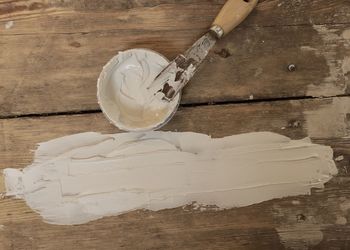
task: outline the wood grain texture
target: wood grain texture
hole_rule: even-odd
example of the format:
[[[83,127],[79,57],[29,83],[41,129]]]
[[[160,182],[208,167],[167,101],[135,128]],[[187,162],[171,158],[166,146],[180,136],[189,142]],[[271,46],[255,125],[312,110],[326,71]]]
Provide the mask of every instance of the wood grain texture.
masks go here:
[[[219,42],[210,54],[199,72],[185,89],[182,104],[248,100],[251,96],[256,99],[280,98],[302,96],[331,96],[349,93],[350,79],[348,70],[344,65],[350,64],[350,41],[346,35],[350,28],[345,25],[329,26],[268,27],[262,28],[257,27],[239,28]],[[95,34],[74,34],[38,36],[34,35],[2,37],[0,44],[0,73],[2,81],[0,83],[0,116],[5,116],[27,114],[94,110],[99,109],[96,98],[96,80],[103,66],[117,51],[137,47],[154,49],[170,58],[183,51],[200,35],[195,32],[182,30],[176,34],[172,31],[160,32],[142,32],[124,31]],[[287,68],[289,64],[296,64],[296,71],[290,72]]]
[[[104,64],[119,51],[136,47],[142,47],[156,50],[171,59],[189,47],[210,25],[224,1],[166,1],[107,1],[4,1],[0,2],[0,99],[0,117],[30,114],[69,112],[98,109],[96,98],[96,80]],[[182,100],[183,104],[194,103],[228,102],[239,100],[281,98],[301,96],[331,96],[348,94],[350,82],[349,72],[350,56],[350,46],[349,1],[322,0],[308,1],[270,1],[260,1],[257,8],[239,28],[217,44],[201,70],[187,87]],[[287,70],[288,64],[296,64],[296,69],[293,73]],[[10,28],[5,28],[8,21],[14,21]],[[324,17],[325,25],[318,21]]]
[[[0,171],[0,199],[1,199],[3,195],[6,191],[5,183],[4,178],[2,171]]]
[[[269,102],[229,105],[217,105],[181,108],[173,119],[164,129],[174,131],[194,131],[210,134],[214,137],[218,137],[252,131],[274,131],[298,139],[311,133],[314,141],[332,146],[335,152],[335,157],[342,155],[344,159],[336,162],[340,174],[329,182],[324,190],[313,190],[311,196],[300,196],[274,200],[246,207],[221,211],[201,211],[191,206],[165,210],[157,212],[143,211],[131,212],[121,216],[105,218],[79,226],[56,226],[43,223],[40,217],[28,208],[23,201],[10,199],[0,199],[0,249],[128,249],[288,249],[346,249],[349,245],[350,221],[350,165],[350,138],[342,138],[350,135],[350,97]],[[2,131],[0,142],[0,169],[7,167],[24,167],[32,161],[32,151],[38,142],[74,133],[89,131],[99,131],[105,133],[119,132],[99,113],[78,115],[7,119],[0,120]],[[322,137],[313,129],[319,121],[326,127]],[[336,116],[332,115],[333,110],[338,110]]]
[[[225,2],[225,0],[152,0],[100,0],[96,1],[82,0],[70,0],[66,1],[54,0],[50,1],[40,0],[20,0],[8,1],[0,1],[0,22],[15,20],[16,29],[7,30],[5,34],[69,33],[86,32],[107,31],[123,28],[127,30],[138,27],[144,30],[158,30],[181,29],[206,28],[210,25]],[[260,0],[256,9],[243,25],[275,26],[316,24],[330,24],[349,23],[350,3],[346,0],[316,0],[310,1],[304,0],[296,1],[274,0]]]

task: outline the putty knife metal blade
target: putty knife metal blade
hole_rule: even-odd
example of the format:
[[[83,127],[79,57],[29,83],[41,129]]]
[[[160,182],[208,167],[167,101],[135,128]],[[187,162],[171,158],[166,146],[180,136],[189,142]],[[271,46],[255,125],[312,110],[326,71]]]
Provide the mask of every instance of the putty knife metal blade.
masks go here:
[[[159,92],[163,92],[165,100],[169,101],[178,94],[178,93],[188,82],[192,77],[200,65],[206,57],[211,48],[216,44],[217,38],[216,33],[210,30],[204,35],[200,38],[183,54],[178,55],[168,66],[161,71],[152,84],[149,88],[149,90],[155,93]]]

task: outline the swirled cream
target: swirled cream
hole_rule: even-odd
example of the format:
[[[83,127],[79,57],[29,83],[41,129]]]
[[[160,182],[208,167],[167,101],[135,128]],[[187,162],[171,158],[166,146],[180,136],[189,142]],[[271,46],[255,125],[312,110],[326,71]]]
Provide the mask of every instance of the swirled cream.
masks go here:
[[[119,52],[118,55],[111,59],[105,67],[100,75],[98,82],[98,97],[99,103],[103,112],[111,122],[121,129],[128,131],[141,131],[154,129],[159,127],[169,119],[176,110],[180,99],[179,95],[171,102],[163,101],[163,93],[154,93],[148,89],[154,79],[168,63],[168,60],[159,54],[153,51],[145,49],[132,49],[123,52]]]
[[[4,169],[7,195],[25,199],[26,203],[43,217],[46,222],[57,224],[80,224],[106,216],[121,214],[132,210],[143,209],[157,210],[182,206],[195,201],[204,205],[215,205],[220,208],[229,208],[249,205],[271,199],[295,195],[310,194],[310,189],[314,187],[320,188],[338,172],[333,159],[333,152],[330,147],[314,144],[307,139],[293,140],[281,135],[265,132],[244,134],[214,139],[204,134],[167,132],[127,133],[105,135],[90,132],[60,138],[40,144],[36,151],[34,163],[22,170],[12,169]]]

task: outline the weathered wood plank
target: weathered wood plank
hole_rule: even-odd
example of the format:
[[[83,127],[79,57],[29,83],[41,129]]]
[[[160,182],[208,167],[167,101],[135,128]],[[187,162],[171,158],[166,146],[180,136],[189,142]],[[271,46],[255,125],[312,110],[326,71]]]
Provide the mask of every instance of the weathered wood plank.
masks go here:
[[[348,235],[350,231],[349,225],[335,224],[336,216],[343,215],[344,211],[340,207],[349,203],[349,193],[333,188],[322,192],[314,192],[312,196],[291,198],[266,202],[244,208],[233,209],[217,212],[210,211],[202,212],[191,209],[185,210],[180,208],[165,210],[158,212],[139,211],[116,217],[111,217],[99,220],[95,222],[77,226],[56,226],[44,224],[38,216],[32,212],[24,209],[23,203],[6,200],[1,200],[1,206],[11,214],[7,216],[14,219],[10,222],[2,222],[4,226],[0,236],[0,247],[5,250],[12,249],[135,249],[267,249],[315,249],[347,249],[349,242]],[[286,241],[287,236],[292,237]]]
[[[138,27],[144,30],[192,29],[199,28],[204,28],[209,26],[225,1],[221,0],[196,0],[192,1],[186,0],[181,1],[167,0],[135,1],[121,0],[108,1],[104,0],[94,1],[83,0],[79,1],[72,0],[66,1],[53,0],[55,1],[34,0],[26,1],[21,0],[17,1],[0,1],[0,21],[3,22],[11,20],[15,21],[16,29],[5,30],[6,34],[51,33],[66,33],[108,31],[115,29],[134,29]],[[273,26],[280,25],[327,24],[349,23],[350,3],[346,0],[306,0],[296,1],[274,0],[261,0],[253,14],[246,20],[245,25]]]
[[[300,26],[253,28],[239,28],[218,44],[209,58],[204,64],[202,70],[195,77],[186,90],[183,102],[188,103],[200,103],[220,101],[245,100],[250,98],[259,99],[304,96],[330,96],[346,94],[350,93],[350,25],[324,26],[313,25],[315,26]],[[288,65],[295,64],[295,71],[288,71]]]
[[[164,130],[177,131],[194,131],[209,134],[215,137],[221,137],[233,134],[255,131],[271,131],[283,134],[297,139],[309,136],[313,138],[339,138],[350,135],[350,97],[336,98],[267,102],[230,105],[219,105],[181,108]],[[89,131],[99,131],[103,133],[113,133],[119,130],[107,121],[101,113],[91,114],[27,118],[13,119],[0,119],[1,134],[0,141],[0,168],[11,167],[23,167],[31,162],[36,143],[43,141],[70,134]]]
[[[185,90],[182,103],[202,103],[246,100],[251,98],[262,99],[304,96],[332,96],[350,93],[350,25],[319,26],[253,27],[241,27],[218,43],[207,59],[202,68]],[[0,116],[6,116],[26,114],[94,110],[99,109],[96,98],[96,80],[103,66],[117,51],[137,47],[154,49],[170,58],[183,51],[196,39],[199,33],[186,30],[157,32],[159,31],[134,31],[121,30],[104,33],[11,36],[2,36],[0,42]],[[296,69],[293,73],[287,70],[288,64],[296,64]]]
[[[268,102],[231,105],[218,105],[181,108],[174,118],[164,130],[195,131],[210,134],[215,137],[253,131],[273,131],[295,138],[301,138],[309,134],[317,142],[331,145],[335,152],[335,157],[342,155],[344,159],[337,161],[339,175],[331,180],[324,190],[313,190],[312,196],[300,196],[274,200],[247,207],[220,211],[199,211],[190,206],[183,208],[170,209],[157,212],[137,211],[115,217],[110,217],[79,226],[56,226],[43,223],[40,217],[28,208],[23,201],[8,199],[0,199],[0,248],[5,250],[14,249],[178,249],[280,249],[288,248],[299,249],[345,249],[349,246],[350,194],[349,183],[350,137],[342,138],[350,135],[350,97],[337,98]],[[23,167],[32,161],[32,150],[38,142],[69,134],[87,131],[100,131],[106,133],[119,132],[103,118],[101,113],[79,115],[8,119],[0,120],[1,133],[0,148],[1,167]]]
[[[0,173],[0,199],[3,198],[1,194],[4,194],[2,193],[6,192],[5,181],[2,175],[2,173]]]
[[[116,10],[86,11],[77,11],[71,8],[44,8],[34,9],[34,11],[24,11],[0,15],[0,20],[2,24],[10,20],[14,21],[13,29],[5,29],[1,27],[3,35],[15,34],[13,35],[24,34],[73,33],[85,33],[108,32],[112,30],[123,31],[121,30],[131,31],[135,30],[150,31],[183,30],[206,28],[222,5],[214,5],[199,3],[197,4],[166,4],[153,7],[146,7]]]
[[[0,1],[0,77],[0,116],[8,116],[38,113],[65,112],[98,109],[95,94],[96,79],[102,67],[117,51],[135,47],[153,48],[171,59],[177,54],[183,51],[207,28],[225,1],[198,0],[194,1],[155,0],[149,1],[54,1]],[[312,95],[313,96],[334,96],[348,93],[350,64],[349,54],[350,46],[350,27],[348,21],[350,2],[345,0],[286,1],[268,0],[260,2],[258,8],[238,30],[219,43],[200,73],[192,82],[184,94],[183,103],[200,103],[245,100],[251,97],[262,99]],[[290,62],[297,64],[297,70],[291,74],[285,69]],[[310,25],[317,23],[344,23],[339,25]]]

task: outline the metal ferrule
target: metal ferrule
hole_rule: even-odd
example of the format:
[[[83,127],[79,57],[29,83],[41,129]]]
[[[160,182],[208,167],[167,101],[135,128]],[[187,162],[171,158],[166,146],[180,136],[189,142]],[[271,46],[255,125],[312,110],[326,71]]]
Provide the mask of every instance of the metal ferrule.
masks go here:
[[[218,39],[221,39],[219,38],[223,37],[224,33],[224,31],[221,27],[217,25],[214,25],[209,29],[214,32]]]

